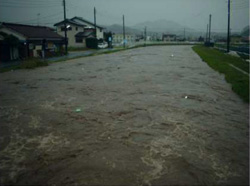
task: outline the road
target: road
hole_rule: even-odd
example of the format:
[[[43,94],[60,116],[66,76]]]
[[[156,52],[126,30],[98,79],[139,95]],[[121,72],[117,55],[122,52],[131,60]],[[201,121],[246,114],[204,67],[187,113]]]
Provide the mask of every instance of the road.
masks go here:
[[[231,89],[230,84],[226,83],[224,76],[214,71],[193,52],[191,46],[160,46],[154,47],[139,48],[111,54],[95,56],[58,63],[45,67],[33,70],[20,70],[1,74],[0,79],[0,173],[0,183],[15,185],[115,185],[248,185],[249,146],[248,118],[248,104],[244,103]]]

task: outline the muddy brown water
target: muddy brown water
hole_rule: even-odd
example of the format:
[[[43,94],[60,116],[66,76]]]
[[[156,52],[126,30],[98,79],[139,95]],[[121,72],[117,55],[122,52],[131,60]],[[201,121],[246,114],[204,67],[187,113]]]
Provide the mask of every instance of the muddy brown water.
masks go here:
[[[103,55],[73,60],[52,65],[48,67],[32,70],[21,70],[0,74],[0,185],[142,185],[247,185],[249,176],[248,161],[249,134],[248,129],[248,104],[244,103],[231,89],[230,85],[224,80],[224,76],[210,69],[192,50],[191,46],[164,46],[140,48],[107,55]]]

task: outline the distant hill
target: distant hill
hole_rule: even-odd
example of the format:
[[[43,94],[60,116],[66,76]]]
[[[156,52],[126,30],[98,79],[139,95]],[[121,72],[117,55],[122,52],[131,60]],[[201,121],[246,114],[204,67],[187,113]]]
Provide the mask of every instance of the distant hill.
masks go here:
[[[148,21],[141,23],[139,23],[133,26],[132,28],[139,30],[144,30],[145,26],[147,27],[147,31],[149,32],[162,33],[183,33],[184,31],[184,27],[186,30],[186,32],[190,32],[195,30],[186,27],[177,23],[172,21],[168,21],[163,19],[160,20],[154,21]]]
[[[106,27],[105,25],[106,31],[118,34],[119,33],[123,33],[123,27],[122,25],[114,24],[113,25],[107,26]],[[126,33],[131,34],[140,34],[141,32],[139,30],[128,27],[125,27]]]
[[[126,27],[126,33],[139,35],[144,34],[145,25],[147,28],[147,35],[152,35],[150,36],[157,35],[161,37],[162,33],[175,34],[181,37],[184,37],[184,27],[185,29],[185,36],[188,37],[197,37],[201,36],[203,37],[205,36],[205,32],[198,31],[194,29],[187,27],[184,26],[172,21],[168,21],[163,19],[159,20],[153,21],[148,21],[136,24],[136,25],[128,27]],[[104,26],[106,29],[106,31],[110,31],[114,33],[122,33],[123,29],[122,25],[116,24],[115,24],[108,26]],[[214,33],[212,29],[212,37],[216,38],[225,37],[227,33],[221,33],[215,32]],[[248,32],[249,34],[249,29],[247,26],[242,33],[246,35]]]

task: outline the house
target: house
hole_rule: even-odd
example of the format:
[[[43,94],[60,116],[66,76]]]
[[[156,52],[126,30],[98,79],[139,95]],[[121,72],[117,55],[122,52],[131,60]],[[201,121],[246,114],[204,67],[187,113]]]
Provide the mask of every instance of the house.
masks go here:
[[[74,17],[71,19],[67,19],[58,23],[55,24],[56,30],[58,34],[64,37],[64,26],[65,22],[66,22],[67,28],[68,46],[71,47],[86,47],[86,39],[88,38],[95,37],[95,27],[94,23],[91,22],[80,17]],[[96,31],[97,39],[104,39],[104,31],[103,33],[104,28],[98,25],[96,25]]]
[[[47,54],[56,52],[61,48],[64,43],[64,38],[53,31],[53,29],[48,27],[40,26],[35,26],[19,24],[9,23],[0,23],[0,30],[1,40],[0,61],[6,61],[25,58],[30,57],[37,57],[41,56],[42,46],[44,46]]]
[[[123,42],[123,38],[124,40],[123,36],[124,37],[122,33],[115,33],[117,34],[113,34],[112,39],[113,37],[113,43],[118,44],[124,43]],[[125,33],[125,39],[127,43],[131,43],[135,42],[136,38],[137,37],[133,34],[131,34],[127,33],[126,35]]]
[[[163,34],[162,37],[162,41],[176,41],[176,35],[174,34]]]
[[[242,42],[242,36],[237,34],[232,34],[230,38],[231,43],[238,43]]]

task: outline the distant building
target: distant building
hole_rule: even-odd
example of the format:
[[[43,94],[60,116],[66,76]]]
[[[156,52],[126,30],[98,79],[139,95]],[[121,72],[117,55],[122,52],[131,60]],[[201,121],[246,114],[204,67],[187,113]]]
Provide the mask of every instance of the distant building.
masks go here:
[[[91,22],[80,17],[74,17],[74,18],[66,20],[67,29],[68,45],[70,47],[86,47],[86,39],[88,38],[95,37],[95,27],[94,23]],[[64,37],[64,25],[65,21],[61,21],[61,22],[55,24],[57,33],[62,36]],[[97,39],[104,39],[104,31],[103,33],[104,27],[97,25],[96,26],[97,30],[96,28]]]
[[[162,37],[162,41],[176,41],[176,35],[174,34],[163,34]]]
[[[204,42],[205,40],[201,35],[198,39],[199,42]]]
[[[242,42],[244,42],[249,43],[250,39],[250,36],[243,36],[242,38]]]
[[[238,43],[242,42],[242,36],[241,35],[233,34],[235,35],[231,35],[230,39],[231,43]]]
[[[0,23],[0,35],[1,39],[0,46],[0,61],[6,61],[25,58],[30,57],[37,57],[41,56],[42,46],[44,46],[46,51],[48,54],[60,49],[64,42],[64,38],[56,33],[54,31],[52,28],[41,26],[34,26],[18,24],[8,23]]]
[[[123,34],[117,33],[118,34],[113,34],[113,43],[119,43],[119,44],[123,43]],[[135,42],[136,38],[137,37],[133,34],[125,34],[125,41],[126,39],[127,43],[130,43]]]
[[[135,37],[135,41],[139,42],[140,41],[144,40],[144,38],[143,34],[139,35],[136,35]]]

